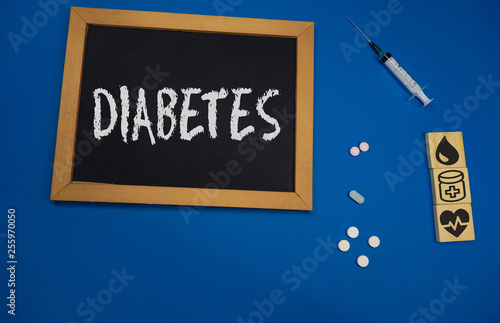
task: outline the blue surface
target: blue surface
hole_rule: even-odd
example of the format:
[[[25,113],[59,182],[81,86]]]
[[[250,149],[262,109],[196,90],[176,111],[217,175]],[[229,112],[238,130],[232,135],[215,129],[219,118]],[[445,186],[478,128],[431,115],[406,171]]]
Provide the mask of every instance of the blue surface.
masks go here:
[[[42,9],[36,1],[0,1],[1,140],[0,255],[1,268],[7,268],[7,209],[16,209],[16,317],[7,314],[8,270],[0,271],[0,322],[317,322],[500,322],[498,314],[500,275],[497,199],[500,157],[498,123],[500,119],[500,6],[498,1],[400,1],[375,1],[365,2],[313,0],[305,1],[223,0],[232,10],[218,13],[212,0],[130,1],[72,1],[71,5],[120,9],[310,21],[315,21],[314,211],[310,212],[219,208],[206,208],[185,219],[177,206],[160,206],[53,202],[49,199],[70,4],[61,4],[57,13],[41,24],[36,34],[15,51],[7,36],[11,32],[22,36],[23,16],[30,20]],[[471,189],[476,241],[442,244],[435,243],[429,172],[420,145],[425,133],[437,129],[463,132]],[[377,61],[372,49],[356,47],[352,55],[343,54],[341,47],[355,46],[356,32],[346,18],[350,17],[361,27],[370,26],[372,38],[382,49],[389,50],[421,85],[430,84],[425,93],[435,100],[423,110],[418,100],[406,101],[409,95]],[[346,254],[324,245],[346,238],[346,229],[354,224],[361,231]],[[367,140],[371,149],[354,159],[347,153],[350,147]],[[346,194],[353,188],[366,197],[364,205],[355,204]],[[373,250],[365,242],[370,235],[380,236],[382,246]],[[354,260],[362,253],[370,258],[369,267],[359,269]],[[393,12],[378,23],[374,14],[389,7]],[[495,82],[475,93],[481,78]],[[472,112],[454,112],[454,106],[465,103]],[[391,184],[387,180],[388,172],[398,176],[399,181]]]

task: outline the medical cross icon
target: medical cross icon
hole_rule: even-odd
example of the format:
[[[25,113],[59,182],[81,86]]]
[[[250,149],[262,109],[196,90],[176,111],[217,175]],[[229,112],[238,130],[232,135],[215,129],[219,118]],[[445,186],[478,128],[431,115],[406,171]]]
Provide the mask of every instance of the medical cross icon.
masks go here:
[[[446,192],[444,193],[452,198],[455,198],[459,193],[460,195],[461,190],[456,188],[455,186],[450,186],[448,190],[444,191]]]

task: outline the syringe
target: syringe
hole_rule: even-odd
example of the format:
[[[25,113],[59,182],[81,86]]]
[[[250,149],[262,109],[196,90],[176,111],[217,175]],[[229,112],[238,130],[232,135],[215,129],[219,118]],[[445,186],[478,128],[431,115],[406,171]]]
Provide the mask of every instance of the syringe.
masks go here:
[[[400,82],[412,95],[412,96],[409,100],[416,96],[422,101],[424,107],[434,99],[429,99],[423,92],[423,90],[426,86],[422,89],[415,81],[394,58],[389,52],[383,53],[381,49],[374,43],[369,39],[366,36],[352,21],[349,17],[348,19],[353,25],[361,34],[368,42],[370,46],[377,54],[384,65]]]

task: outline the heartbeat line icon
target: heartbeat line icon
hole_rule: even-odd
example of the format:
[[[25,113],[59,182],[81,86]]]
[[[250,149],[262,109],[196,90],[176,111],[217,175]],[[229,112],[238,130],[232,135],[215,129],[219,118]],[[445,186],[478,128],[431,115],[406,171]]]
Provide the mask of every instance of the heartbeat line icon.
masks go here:
[[[470,218],[469,214],[466,210],[462,209],[458,209],[456,212],[452,212],[448,210],[442,212],[440,216],[440,222],[444,229],[445,229],[454,236],[458,238],[465,230],[467,228]]]
[[[466,227],[467,225],[468,224],[463,225],[465,224],[460,221],[460,218],[457,217],[455,221],[455,223],[449,222],[448,226],[443,226],[445,227],[449,227],[453,229],[453,230],[457,230],[457,227],[463,227],[461,226]]]

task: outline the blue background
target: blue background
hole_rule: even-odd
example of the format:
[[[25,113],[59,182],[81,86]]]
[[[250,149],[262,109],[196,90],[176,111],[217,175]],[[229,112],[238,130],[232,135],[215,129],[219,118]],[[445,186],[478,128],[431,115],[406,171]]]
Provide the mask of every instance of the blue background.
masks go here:
[[[499,322],[500,280],[498,194],[500,155],[498,125],[500,118],[500,7],[497,1],[402,1],[390,15],[379,13],[394,1],[256,0],[229,1],[231,10],[217,10],[212,0],[130,1],[126,0],[72,1],[70,5],[120,9],[310,21],[315,21],[314,188],[314,208],[312,212],[223,208],[205,208],[189,217],[183,217],[178,207],[70,202],[54,202],[49,200],[70,4],[59,4],[59,11],[15,52],[8,38],[8,33],[22,34],[23,16],[30,21],[42,8],[36,1],[0,1],[1,192],[0,251],[0,321],[28,322],[374,322]],[[425,133],[435,130],[462,131],[470,180],[476,241],[441,244],[435,242],[429,172],[421,146]],[[346,18],[350,17],[364,30],[368,26],[371,37],[383,50],[389,50],[421,85],[430,84],[425,93],[435,100],[424,109],[418,100],[407,101],[409,95],[377,60],[365,43],[355,43],[356,32]],[[16,209],[17,290],[16,318],[7,314],[7,218],[7,209]],[[322,241],[346,239],[346,229],[354,224],[361,232],[347,253],[322,248]],[[371,149],[354,159],[347,153],[350,147],[367,140]],[[358,206],[346,194],[353,188],[365,196],[366,203]],[[371,234],[381,237],[381,247],[372,250],[365,241]],[[362,253],[370,258],[369,267],[359,268],[354,261]],[[481,78],[494,80],[493,85],[476,93]],[[86,303],[94,297],[104,305],[96,310]],[[123,271],[129,280],[121,283],[113,277]],[[453,111],[460,103],[471,110]],[[305,266],[301,274],[293,272],[295,266]],[[270,305],[271,293],[278,304]],[[460,285],[454,292],[447,285]],[[349,45],[353,53],[342,52]]]

